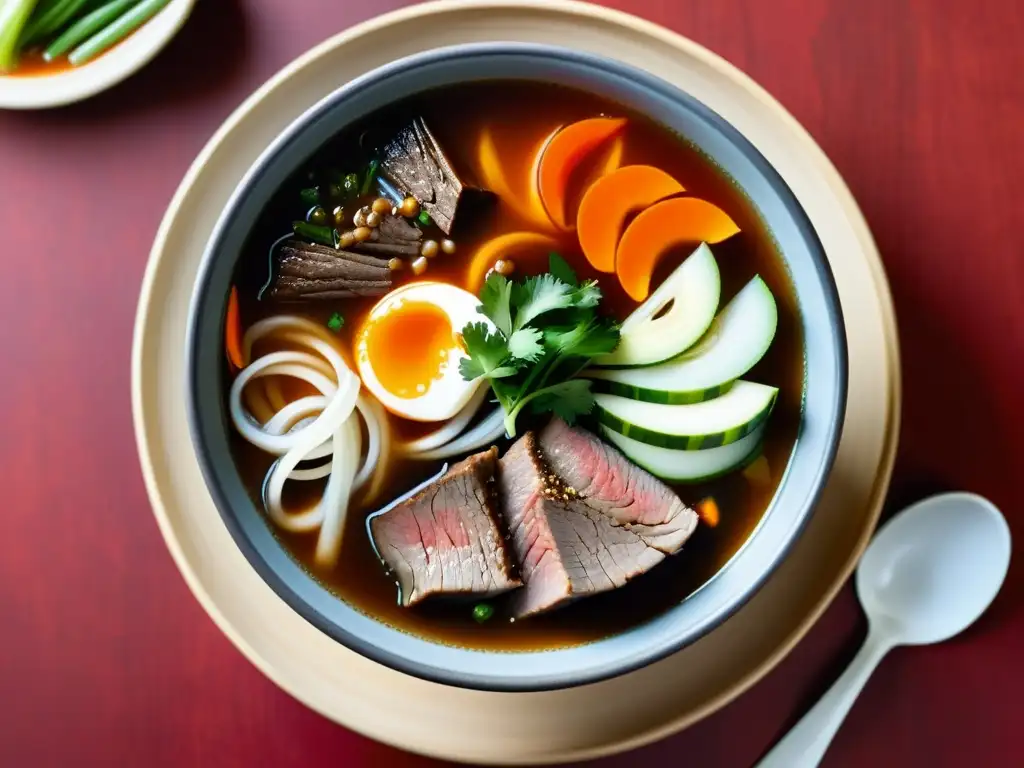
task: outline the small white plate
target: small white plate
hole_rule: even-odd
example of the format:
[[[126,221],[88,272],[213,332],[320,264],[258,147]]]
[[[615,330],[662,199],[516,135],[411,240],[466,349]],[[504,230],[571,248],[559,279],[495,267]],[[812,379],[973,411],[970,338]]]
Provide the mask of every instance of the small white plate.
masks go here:
[[[117,84],[143,67],[174,37],[190,15],[196,0],[173,0],[155,16],[114,48],[90,62],[79,67],[56,72],[52,75],[0,76],[0,109],[40,109],[61,106],[88,98]]]

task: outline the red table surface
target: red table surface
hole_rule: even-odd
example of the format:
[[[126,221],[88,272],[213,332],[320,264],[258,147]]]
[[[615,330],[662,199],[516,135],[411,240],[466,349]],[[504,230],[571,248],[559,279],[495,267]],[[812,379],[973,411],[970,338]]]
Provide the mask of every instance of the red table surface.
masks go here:
[[[331,32],[404,4],[398,0],[343,4],[330,0],[221,0],[203,3],[173,44],[136,78],[87,103],[51,112],[0,115],[0,623],[0,766],[437,766],[441,763],[398,752],[336,726],[280,692],[239,654],[202,611],[172,563],[150,513],[136,458],[129,404],[129,349],[138,289],[158,221],[185,170],[218,125],[248,93],[288,61]],[[686,34],[748,71],[805,125],[844,174],[878,239],[899,312],[905,383],[903,432],[890,509],[942,488],[967,488],[989,496],[1006,512],[1015,535],[1023,535],[1020,483],[1024,462],[1024,277],[1021,230],[1024,201],[1024,5],[1017,0],[635,0],[610,3]],[[1018,557],[992,609],[965,636],[937,647],[895,651],[871,680],[826,757],[826,766],[1018,766],[1024,764],[1020,687],[1024,678],[1024,567]],[[780,666],[741,699],[682,734],[636,752],[591,764],[604,767],[646,765],[750,766],[826,687],[859,645],[866,626],[849,585],[820,622]]]

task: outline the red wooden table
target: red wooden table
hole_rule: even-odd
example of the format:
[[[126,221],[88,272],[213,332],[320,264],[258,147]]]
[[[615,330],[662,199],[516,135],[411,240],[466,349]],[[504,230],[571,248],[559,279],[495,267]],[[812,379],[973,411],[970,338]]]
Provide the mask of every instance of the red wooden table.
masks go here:
[[[137,293],[151,240],[166,204],[191,160],[233,106],[278,68],[330,32],[406,3],[397,0],[342,4],[332,0],[220,0],[204,3],[171,47],[133,80],[83,105],[45,113],[0,116],[0,766],[428,766],[441,764],[397,752],[339,728],[286,696],[244,660],[208,619],[179,576],[152,520],[137,464],[129,406],[129,350]],[[905,383],[904,428],[890,507],[945,488],[968,488],[989,496],[1006,512],[1016,536],[1024,535],[1021,484],[1024,453],[1024,252],[1020,224],[1024,206],[1024,9],[1019,0],[616,0],[610,3],[680,31],[728,58],[762,83],[807,127],[844,174],[875,233],[892,283],[901,329]],[[938,647],[895,652],[875,675],[828,754],[826,766],[1018,766],[1024,764],[1020,687],[1024,677],[1024,564],[1017,558],[1002,594],[982,621],[963,637]],[[721,712],[670,740],[594,766],[672,765],[749,766],[828,684],[862,638],[865,625],[849,586],[797,650],[760,685]]]

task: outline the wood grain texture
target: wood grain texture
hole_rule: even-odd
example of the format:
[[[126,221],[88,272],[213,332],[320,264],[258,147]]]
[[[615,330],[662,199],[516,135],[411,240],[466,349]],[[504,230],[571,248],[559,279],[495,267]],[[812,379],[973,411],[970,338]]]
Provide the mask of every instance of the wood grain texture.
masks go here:
[[[194,601],[170,560],[149,511],[137,464],[129,408],[129,348],[138,288],[157,222],[192,158],[231,109],[271,73],[330,32],[406,3],[388,0],[363,5],[322,0],[224,0],[201,4],[181,36],[139,76],[86,104],[46,113],[0,115],[0,354],[0,401],[4,406],[0,462],[6,523],[0,542],[0,766],[437,766],[441,763],[398,753],[335,726],[281,693],[236,652]],[[844,174],[874,230],[892,283],[901,327],[905,390],[904,429],[891,507],[946,488],[966,488],[989,496],[1006,512],[1015,536],[1024,535],[1019,476],[1024,454],[1024,259],[1018,220],[1024,207],[1024,7],[1014,0],[967,3],[951,0],[614,0],[609,3],[687,34],[746,70],[803,122]],[[992,610],[964,637],[935,648],[896,651],[872,680],[826,758],[826,766],[1012,766],[1024,763],[1024,734],[1019,724],[1019,681],[1024,678],[1024,568],[1018,560]],[[591,764],[605,768],[650,764],[748,767],[834,677],[864,634],[863,621],[849,586],[797,650],[755,690],[683,734],[643,750]]]

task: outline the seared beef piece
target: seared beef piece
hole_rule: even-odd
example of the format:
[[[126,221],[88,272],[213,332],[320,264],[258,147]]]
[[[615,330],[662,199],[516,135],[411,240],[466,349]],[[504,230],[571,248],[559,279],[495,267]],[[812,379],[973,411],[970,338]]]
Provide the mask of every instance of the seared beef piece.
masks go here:
[[[334,299],[362,296],[382,296],[392,288],[392,276],[386,260],[290,239],[277,249],[275,271],[268,296],[277,300]]]
[[[401,604],[410,606],[434,594],[491,596],[522,585],[506,550],[490,485],[495,470],[497,449],[492,448],[458,463],[443,477],[403,503],[370,521],[371,532],[378,551],[399,583]]]
[[[422,240],[423,234],[421,229],[408,221],[403,216],[388,213],[383,217],[378,228],[381,240],[390,242],[413,241],[418,242]]]
[[[678,551],[695,530],[698,518],[695,511],[687,507],[667,485],[630,461],[617,450],[587,430],[568,426],[562,419],[553,418],[540,433],[539,440],[541,451],[548,465],[564,484],[575,489],[591,508],[604,514],[642,538],[649,546],[668,554]]]
[[[423,235],[422,230],[399,215],[388,214],[383,217],[380,225],[377,229],[377,240],[368,240],[357,244],[352,248],[358,252],[381,256],[402,258],[419,256]]]
[[[525,588],[513,598],[513,614],[522,617],[552,609],[575,598],[614,589],[655,566],[669,553],[677,551],[696,528],[697,516],[669,488],[591,434],[555,418],[537,437],[530,432],[513,445],[499,463],[499,485],[503,512],[511,534],[512,546],[520,565]]]
[[[380,166],[380,171],[395,187],[417,199],[422,207],[445,234],[451,234],[457,214],[468,198],[489,198],[493,196],[484,190],[467,185],[456,174],[444,152],[421,116],[403,128],[383,148]]]

